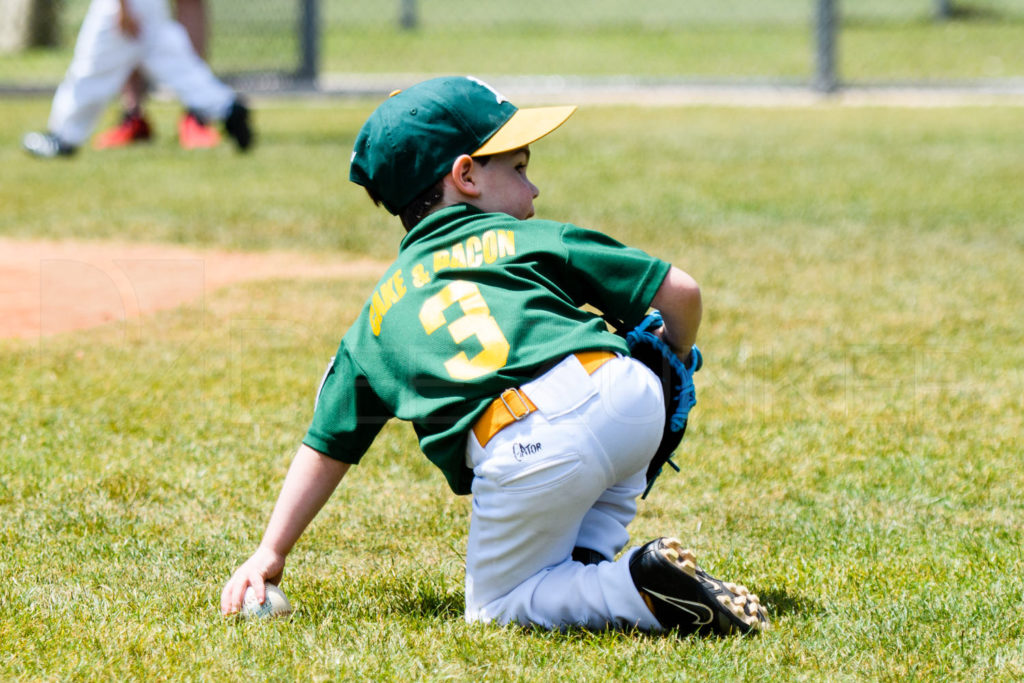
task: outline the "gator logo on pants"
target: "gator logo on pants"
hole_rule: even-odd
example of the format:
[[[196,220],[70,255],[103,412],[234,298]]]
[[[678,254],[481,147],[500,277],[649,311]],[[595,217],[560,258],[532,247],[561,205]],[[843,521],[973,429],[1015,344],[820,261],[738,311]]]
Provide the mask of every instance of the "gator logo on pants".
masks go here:
[[[512,445],[512,452],[513,458],[520,463],[530,456],[537,454],[543,449],[541,443],[525,444],[517,442]]]

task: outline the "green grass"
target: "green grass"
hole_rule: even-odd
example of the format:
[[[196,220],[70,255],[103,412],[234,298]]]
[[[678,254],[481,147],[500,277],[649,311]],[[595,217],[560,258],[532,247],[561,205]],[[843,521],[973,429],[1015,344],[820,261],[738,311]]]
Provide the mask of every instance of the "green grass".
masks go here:
[[[608,633],[553,634],[465,625],[461,618],[463,553],[470,501],[452,496],[402,424],[391,424],[349,476],[291,556],[283,587],[298,608],[291,622],[242,624],[220,619],[216,609],[221,584],[257,542],[293,451],[305,430],[321,370],[373,283],[365,280],[265,281],[208,293],[203,303],[90,331],[0,344],[0,671],[1,679],[430,680],[1019,680],[1024,674],[1022,451],[1024,239],[1020,110],[1015,108],[859,109],[824,106],[800,109],[584,107],[565,128],[535,146],[530,176],[540,187],[539,214],[599,228],[679,264],[702,282],[706,311],[700,341],[707,363],[697,378],[699,402],[679,459],[684,474],[666,474],[641,508],[633,538],[679,534],[714,572],[750,584],[770,608],[775,628],[755,639],[683,640]],[[46,100],[3,100],[0,111],[0,235],[122,239],[390,257],[402,231],[345,179],[350,142],[370,103],[256,102],[261,146],[244,159],[227,148],[187,155],[173,144],[174,107],[157,106],[158,142],[148,147],[41,164],[17,150],[19,134],[45,122]]]
[[[413,32],[398,28],[398,3],[355,3],[339,0],[324,0],[321,10],[321,70],[325,73],[474,73],[488,75],[532,75],[621,76],[715,80],[760,79],[810,82],[815,72],[814,3],[806,0],[741,0],[713,4],[696,0],[655,0],[632,4],[611,0],[579,0],[557,3],[534,0],[466,3],[455,0],[418,1],[419,26]],[[840,3],[839,78],[851,83],[1022,78],[1024,7],[1022,0],[956,0],[952,20],[933,21],[934,0],[894,3],[881,0]],[[210,4],[210,62],[217,72],[292,71],[298,67],[297,4],[268,0],[227,0]],[[59,49],[0,56],[0,83],[56,84],[70,61],[75,33],[84,13],[85,0],[67,0],[62,16],[63,44]]]
[[[426,26],[414,32],[402,32],[391,26],[368,27],[336,22],[325,29],[322,69],[326,73],[401,73],[411,70],[434,73],[526,74],[530,75],[625,76],[671,79],[708,79],[722,81],[758,79],[810,82],[815,70],[815,46],[811,18],[793,22],[641,24],[631,19],[573,30],[553,23],[513,24],[485,23],[472,29],[456,25]],[[1024,16],[939,23],[927,19],[895,21],[850,20],[838,33],[838,77],[848,83],[911,81],[923,82],[1014,78],[1024,76],[1024,43],[1019,38],[1024,27]]]

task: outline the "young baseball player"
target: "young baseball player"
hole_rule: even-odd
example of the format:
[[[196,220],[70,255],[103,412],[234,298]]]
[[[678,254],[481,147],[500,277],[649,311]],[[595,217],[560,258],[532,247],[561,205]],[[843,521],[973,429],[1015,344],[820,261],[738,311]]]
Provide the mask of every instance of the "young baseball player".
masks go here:
[[[47,132],[30,132],[23,139],[23,147],[29,154],[41,158],[65,157],[74,154],[92,133],[104,109],[122,88],[135,68],[140,67],[158,82],[172,89],[190,112],[196,112],[205,119],[219,121],[240,150],[249,149],[253,139],[248,109],[232,89],[216,78],[207,65],[196,53],[184,28],[171,18],[166,0],[92,0],[77,38],[73,59],[53,98]]]
[[[647,367],[629,357],[626,343],[597,316],[580,308],[585,304],[634,326],[653,305],[663,314],[662,336],[683,358],[690,356],[702,313],[699,287],[688,274],[659,259],[572,224],[533,219],[538,188],[526,177],[532,143],[561,125],[576,107],[518,109],[485,83],[469,77],[431,79],[391,96],[367,119],[356,140],[349,176],[390,212],[399,215],[407,231],[396,260],[371,293],[359,317],[344,336],[321,384],[312,422],[287,475],[261,544],[225,585],[220,601],[223,614],[237,613],[248,585],[263,599],[264,583],[280,581],[288,553],[348,470],[362,458],[384,423],[393,416],[413,422],[423,453],[441,469],[454,493],[474,495],[466,556],[466,620],[541,626],[550,630],[572,627],[727,633],[760,629],[767,621],[758,600],[741,587],[713,579],[674,539],[658,539],[623,553],[648,464],[661,439],[665,416],[661,383]]]

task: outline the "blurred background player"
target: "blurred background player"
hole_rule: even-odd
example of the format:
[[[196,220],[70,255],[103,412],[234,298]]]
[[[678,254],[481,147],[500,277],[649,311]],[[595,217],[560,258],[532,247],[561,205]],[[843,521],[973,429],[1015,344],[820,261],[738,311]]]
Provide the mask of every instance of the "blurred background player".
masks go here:
[[[104,109],[125,85],[134,69],[139,68],[158,83],[171,89],[188,110],[205,120],[219,120],[240,150],[247,150],[253,140],[248,109],[234,91],[215,77],[205,62],[197,55],[183,26],[171,18],[166,0],[92,0],[77,39],[73,59],[53,98],[47,133],[30,133],[23,139],[23,147],[32,155],[44,158],[72,155],[93,131]]]
[[[123,147],[135,143],[149,141],[153,135],[153,128],[144,111],[145,100],[149,92],[149,83],[141,71],[136,67],[122,91],[122,115],[118,124],[100,134],[94,143],[96,150]],[[204,0],[176,0],[176,19],[186,31],[196,54],[203,59],[207,59],[207,16]],[[196,112],[185,110],[178,123],[179,142],[184,149],[210,148],[220,144],[220,133]]]

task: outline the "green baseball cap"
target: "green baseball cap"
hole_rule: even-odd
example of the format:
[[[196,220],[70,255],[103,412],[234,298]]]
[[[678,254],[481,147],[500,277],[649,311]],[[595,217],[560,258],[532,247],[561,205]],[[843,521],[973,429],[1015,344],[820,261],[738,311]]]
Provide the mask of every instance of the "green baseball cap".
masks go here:
[[[562,106],[519,109],[483,81],[468,76],[434,78],[394,93],[372,113],[357,135],[351,160],[350,180],[371,190],[390,213],[396,215],[414,199],[450,171],[452,163],[459,155],[484,156],[513,150],[530,144],[556,129],[575,111],[576,106]]]

